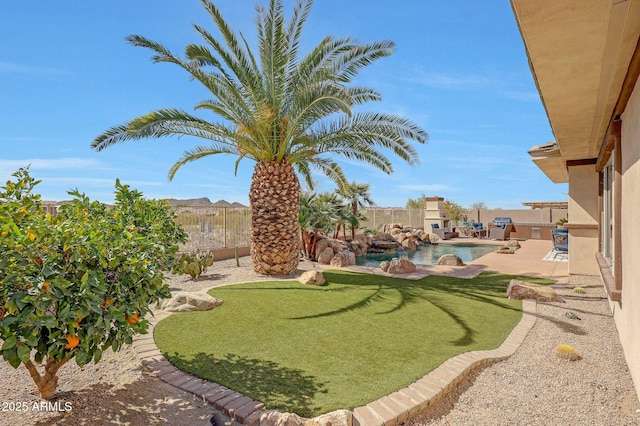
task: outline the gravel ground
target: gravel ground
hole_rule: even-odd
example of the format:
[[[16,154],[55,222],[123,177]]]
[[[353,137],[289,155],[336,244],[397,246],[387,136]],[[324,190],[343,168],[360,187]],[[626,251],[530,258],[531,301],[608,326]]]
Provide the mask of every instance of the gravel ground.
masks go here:
[[[442,408],[427,415],[412,419],[407,425],[453,425],[457,426],[500,425],[640,425],[640,408],[602,285],[591,277],[572,277],[571,284],[555,287],[566,303],[537,304],[537,322],[523,344],[514,355],[481,371],[474,372],[462,383],[459,392],[449,397]],[[556,357],[552,350],[559,344],[567,344],[573,347],[583,359],[573,362]],[[572,290],[577,284],[586,289],[586,294],[575,294]],[[568,319],[566,312],[574,312],[580,319]]]
[[[583,281],[587,293],[583,295],[574,294],[569,286],[557,288],[566,299],[567,304],[538,304],[538,320],[521,348],[509,359],[469,375],[456,394],[451,395],[437,411],[410,420],[407,425],[549,425],[563,424],[596,425],[640,425],[640,409],[601,284]],[[57,399],[49,407],[41,407],[37,390],[25,368],[13,369],[8,363],[0,361],[0,425],[43,425],[62,424],[85,425],[208,425],[214,409],[192,395],[168,385],[145,371],[135,353],[129,348],[116,353],[105,352],[102,362],[79,368],[73,361],[61,368]],[[183,276],[168,276],[172,291],[204,291],[209,288],[230,283],[272,279],[254,274],[248,258],[241,258],[241,268],[236,267],[235,260],[217,261],[206,275],[195,282]],[[570,343],[581,355],[583,360],[572,362],[558,359],[551,352],[558,343]],[[577,314],[582,320],[570,320],[564,316],[568,310]],[[308,263],[302,263],[301,270],[313,267]]]

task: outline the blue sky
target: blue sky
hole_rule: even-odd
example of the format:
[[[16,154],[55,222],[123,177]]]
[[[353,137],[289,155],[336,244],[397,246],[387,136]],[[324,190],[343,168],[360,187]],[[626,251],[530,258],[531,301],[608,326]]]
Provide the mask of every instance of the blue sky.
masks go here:
[[[168,1],[48,2],[0,2],[0,181],[5,182],[18,168],[31,164],[31,175],[43,181],[37,188],[45,200],[69,199],[66,190],[77,188],[93,199],[111,203],[116,178],[142,191],[148,198],[186,198],[205,197],[247,203],[253,163],[245,160],[234,177],[235,156],[212,156],[183,166],[171,183],[167,178],[167,171],[185,150],[202,143],[189,138],[126,142],[97,153],[89,148],[91,141],[104,130],[156,109],[171,107],[191,112],[196,103],[211,96],[176,65],[151,63],[151,52],[126,43],[126,35],[139,34],[160,42],[175,52],[182,52],[185,45],[202,41],[192,28],[193,22],[215,30],[212,22],[197,0]],[[371,196],[379,207],[404,206],[408,198],[437,195],[466,206],[482,201],[490,208],[522,208],[521,201],[566,201],[567,185],[552,184],[527,156],[528,148],[554,139],[529,68],[524,48],[508,1],[463,1],[407,0],[403,2],[316,0],[303,37],[307,51],[326,35],[350,36],[364,42],[390,38],[398,45],[395,53],[363,70],[356,82],[378,89],[384,101],[367,105],[365,110],[396,113],[415,121],[431,135],[429,143],[417,146],[421,163],[411,167],[389,152],[395,172],[389,176],[367,165],[341,161],[349,180],[371,183]],[[216,4],[233,27],[253,42],[256,0],[216,0]],[[320,190],[334,190],[330,182],[317,175]],[[294,0],[285,0],[289,12]]]

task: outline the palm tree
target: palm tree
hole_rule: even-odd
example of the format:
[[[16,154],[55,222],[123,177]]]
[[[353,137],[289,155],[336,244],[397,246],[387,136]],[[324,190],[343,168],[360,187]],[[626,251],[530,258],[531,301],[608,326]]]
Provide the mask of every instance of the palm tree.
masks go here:
[[[252,50],[242,35],[235,34],[211,0],[200,0],[220,32],[217,38],[201,26],[193,24],[205,43],[187,45],[184,58],[174,54],[161,44],[138,35],[128,36],[129,43],[153,50],[153,62],[168,62],[179,66],[207,88],[213,98],[196,103],[195,109],[208,111],[216,115],[219,121],[210,121],[177,109],[161,109],[136,118],[124,124],[110,128],[94,140],[91,147],[99,151],[114,144],[131,140],[187,135],[209,140],[209,144],[189,149],[169,170],[170,181],[182,165],[210,155],[229,154],[237,156],[236,167],[245,157],[256,162],[249,194],[252,216],[251,253],[255,271],[264,274],[290,274],[296,270],[300,254],[298,213],[300,187],[296,170],[312,188],[311,172],[314,167],[342,187],[347,183],[342,168],[326,154],[334,154],[349,160],[356,159],[373,165],[387,173],[392,173],[392,164],[380,149],[389,149],[410,164],[417,162],[418,155],[409,141],[425,142],[429,136],[424,130],[409,120],[390,114],[352,111],[355,106],[382,99],[375,89],[349,84],[362,68],[392,53],[395,44],[391,40],[360,44],[350,38],[326,37],[306,55],[301,56],[299,50],[302,31],[312,5],[312,0],[298,0],[288,23],[285,18],[282,0],[270,0],[268,8],[257,6],[257,49]]]
[[[327,192],[318,194],[304,191],[300,197],[300,213],[299,215],[302,234],[303,251],[309,260],[315,260],[315,250],[319,234],[321,233],[326,235],[343,221],[343,206],[340,199],[336,193],[329,193]],[[310,236],[310,231],[313,231],[313,237]]]
[[[338,193],[349,203],[351,211],[350,219],[351,225],[351,237],[355,239],[355,232],[356,224],[358,221],[358,208],[362,208],[366,206],[370,206],[375,204],[371,198],[369,193],[370,189],[370,184],[364,183],[351,182],[338,189]]]

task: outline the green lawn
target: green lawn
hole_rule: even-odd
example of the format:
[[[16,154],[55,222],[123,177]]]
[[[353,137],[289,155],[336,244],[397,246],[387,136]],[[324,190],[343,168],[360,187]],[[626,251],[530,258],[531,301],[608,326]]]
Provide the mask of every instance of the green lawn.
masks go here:
[[[162,353],[180,369],[229,387],[264,403],[269,408],[278,408],[305,416],[317,415],[337,409],[360,406],[408,385],[454,355],[474,350],[498,347],[521,318],[521,301],[506,300],[506,287],[512,278],[545,283],[552,282],[498,274],[482,274],[472,279],[432,276],[416,281],[346,272],[331,271],[324,274],[328,284],[321,287],[312,287],[289,281],[274,281],[235,285],[213,289],[208,293],[224,301],[222,306],[211,311],[175,314],[160,322],[155,329],[155,339]]]

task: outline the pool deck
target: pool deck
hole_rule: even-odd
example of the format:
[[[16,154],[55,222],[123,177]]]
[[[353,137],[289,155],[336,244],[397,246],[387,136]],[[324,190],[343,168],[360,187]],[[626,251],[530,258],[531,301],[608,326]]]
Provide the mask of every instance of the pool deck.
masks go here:
[[[395,426],[437,404],[473,370],[507,358],[518,349],[535,323],[536,301],[523,300],[523,318],[501,345],[493,350],[474,351],[461,354],[451,358],[409,386],[352,411],[352,425],[357,426]],[[170,314],[162,311],[150,320],[150,334],[136,336],[133,345],[145,366],[165,382],[192,393],[207,401],[216,409],[228,416],[235,424],[258,425],[263,414],[268,411],[263,404],[230,389],[180,371],[166,360],[157,347],[153,338],[153,328],[161,320]],[[528,240],[520,242],[521,248],[511,254],[489,253],[464,266],[452,267],[419,265],[415,273],[394,276],[409,279],[419,279],[428,275],[438,275],[471,278],[482,272],[497,272],[515,275],[525,275],[553,279],[565,284],[568,279],[568,262],[543,260],[553,248],[551,241]],[[505,243],[473,238],[460,238],[447,241],[447,244],[463,243],[494,244],[500,246]],[[385,276],[392,276],[377,268],[354,266],[345,269]],[[318,269],[331,269],[327,264]]]
[[[395,276],[400,278],[417,280],[429,275],[440,275],[464,278],[472,278],[483,272],[498,272],[513,275],[523,275],[556,280],[560,283],[566,283],[568,279],[568,266],[567,262],[545,261],[545,257],[553,248],[552,242],[545,240],[528,240],[520,241],[521,247],[512,254],[501,254],[492,252],[462,266],[441,266],[417,265],[416,271],[410,274],[394,275],[386,273],[379,268],[360,266],[353,266],[345,269],[360,272],[385,276]],[[459,238],[454,240],[448,240],[439,244],[474,243],[472,244],[491,244],[501,247],[506,242],[474,238]],[[331,269],[331,267],[324,265],[323,269]]]

